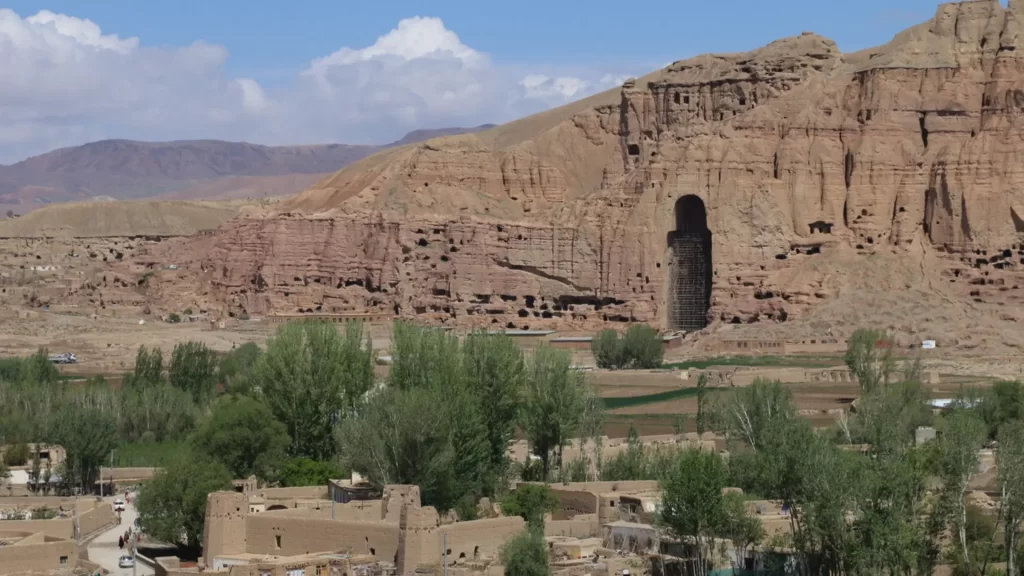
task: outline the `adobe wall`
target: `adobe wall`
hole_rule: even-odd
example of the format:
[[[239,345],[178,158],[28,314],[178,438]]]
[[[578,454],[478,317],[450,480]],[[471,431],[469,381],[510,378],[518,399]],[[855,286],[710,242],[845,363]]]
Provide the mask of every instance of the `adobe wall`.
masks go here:
[[[72,510],[76,499],[58,496],[31,496],[4,496],[0,497],[0,509],[17,508],[35,508],[45,506],[53,509]]]
[[[546,537],[570,537],[581,538],[594,537],[599,535],[600,525],[596,514],[580,514],[571,519],[563,520],[547,520],[544,525]]]
[[[246,537],[247,531],[248,503],[246,495],[235,492],[223,491],[209,494],[207,498],[207,503],[204,521],[203,542],[203,553],[208,562],[219,555],[244,553],[247,549]]]
[[[397,552],[399,529],[398,524],[339,521],[317,518],[301,518],[266,513],[249,516],[245,521],[244,534],[245,552],[259,554],[294,555],[343,550],[347,550],[353,553],[370,554],[381,560],[393,561]],[[212,558],[218,555],[210,553],[207,557]],[[275,536],[280,536],[280,547]]]
[[[71,540],[75,538],[73,519],[67,518],[57,518],[45,520],[9,520],[3,521],[2,527],[4,531],[31,533],[42,533],[49,537]]]
[[[129,481],[143,481],[151,479],[164,469],[156,467],[117,467],[113,468],[105,467],[101,467],[100,471],[99,482],[104,483],[108,483],[112,478],[115,483]]]
[[[596,494],[587,491],[571,490],[565,490],[552,487],[550,492],[559,501],[558,508],[552,514],[553,520],[569,520],[579,515],[588,514],[596,514],[598,511],[598,498]]]
[[[8,530],[5,522],[4,532],[0,532],[0,538],[7,536],[19,536],[27,539],[8,546],[0,546],[0,573],[7,574],[34,571],[45,571],[72,568],[77,565],[77,543],[73,540],[56,540],[49,538],[42,542],[38,542],[39,538],[34,537],[19,530]]]
[[[96,502],[94,506],[87,510],[80,507],[79,526],[80,531],[83,536],[88,535],[102,528],[112,524],[117,520],[111,504],[106,502]]]
[[[334,503],[334,520],[360,522],[382,522],[383,508],[381,500],[371,500],[369,501],[354,501],[347,503]],[[332,519],[332,509],[330,501],[323,501],[319,508],[292,508],[280,510],[272,510],[261,513],[275,516],[326,519]]]
[[[484,557],[496,558],[505,542],[526,529],[525,521],[518,516],[476,520],[445,525],[435,530],[436,545],[427,549],[434,553],[428,554],[419,563],[435,563],[442,560],[440,553],[444,535],[447,535],[447,547],[449,559]]]
[[[257,491],[256,493],[268,500],[307,499],[313,500],[324,499],[328,499],[328,494],[326,486],[312,486],[310,487],[265,488]]]
[[[550,488],[568,491],[586,491],[599,494],[609,492],[622,492],[627,493],[653,491],[659,489],[659,485],[657,481],[637,480],[639,481],[611,481],[577,482],[552,484]],[[538,482],[529,482],[529,484],[543,484]],[[527,484],[522,482],[518,484]]]
[[[719,342],[714,346],[714,350],[721,354],[761,354],[784,355],[786,354],[787,343],[783,340],[723,340]]]

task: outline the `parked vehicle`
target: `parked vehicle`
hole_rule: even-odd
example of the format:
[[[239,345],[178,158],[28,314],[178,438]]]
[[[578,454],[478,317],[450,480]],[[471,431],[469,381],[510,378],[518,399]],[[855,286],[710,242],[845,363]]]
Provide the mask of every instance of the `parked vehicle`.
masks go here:
[[[133,557],[128,555],[124,555],[119,558],[118,566],[121,568],[131,568],[135,565],[135,561]]]
[[[74,364],[78,362],[77,356],[73,353],[63,353],[61,354],[53,355],[49,357],[50,361],[56,364]]]

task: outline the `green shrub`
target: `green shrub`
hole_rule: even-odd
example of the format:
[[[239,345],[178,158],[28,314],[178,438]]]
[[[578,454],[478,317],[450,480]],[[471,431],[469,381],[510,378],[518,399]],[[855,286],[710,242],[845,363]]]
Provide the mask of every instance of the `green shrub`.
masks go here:
[[[176,313],[172,313],[167,317],[167,322],[172,323],[180,323],[181,321],[181,317]]]
[[[655,329],[647,325],[632,325],[621,340],[622,350],[621,354],[632,368],[651,369],[661,367],[664,351],[663,339]]]
[[[621,353],[622,349],[617,332],[611,329],[607,329],[602,331],[592,340],[591,345],[592,353],[596,363],[599,368],[608,369],[616,369],[621,368]]]
[[[652,327],[642,324],[632,326],[621,339],[614,330],[609,329],[601,331],[592,341],[591,346],[593,356],[598,367],[606,369],[651,369],[661,367],[664,351],[664,343],[659,333]]]
[[[9,466],[22,466],[26,465],[30,457],[30,450],[28,444],[22,442],[11,446],[5,451],[3,459],[4,463]]]

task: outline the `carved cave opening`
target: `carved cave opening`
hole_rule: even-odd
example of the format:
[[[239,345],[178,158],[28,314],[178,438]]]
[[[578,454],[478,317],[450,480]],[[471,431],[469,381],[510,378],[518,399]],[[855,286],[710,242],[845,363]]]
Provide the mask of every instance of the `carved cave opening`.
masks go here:
[[[668,236],[674,265],[670,280],[669,311],[669,324],[672,329],[699,330],[707,325],[712,283],[712,235],[707,226],[707,215],[704,201],[694,195],[686,195],[677,200],[675,207],[676,229]]]

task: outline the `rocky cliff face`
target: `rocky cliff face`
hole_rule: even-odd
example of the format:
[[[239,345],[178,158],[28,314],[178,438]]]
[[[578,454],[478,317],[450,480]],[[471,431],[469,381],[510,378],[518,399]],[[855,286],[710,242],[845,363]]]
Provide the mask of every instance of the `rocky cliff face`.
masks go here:
[[[952,315],[969,316],[976,305],[1013,300],[1024,258],[1024,40],[1024,2],[988,0],[941,5],[933,20],[899,34],[888,46],[842,55],[832,41],[807,33],[742,55],[700,55],[587,100],[478,134],[443,138],[379,154],[345,169],[271,213],[229,223],[195,265],[212,272],[213,292],[228,307],[253,313],[381,311],[435,321],[499,327],[596,327],[607,322],[636,321],[693,329],[693,310],[710,323],[775,324],[802,319],[828,323],[816,310],[833,310],[832,321],[844,315],[831,305],[863,289],[946,302]]]

